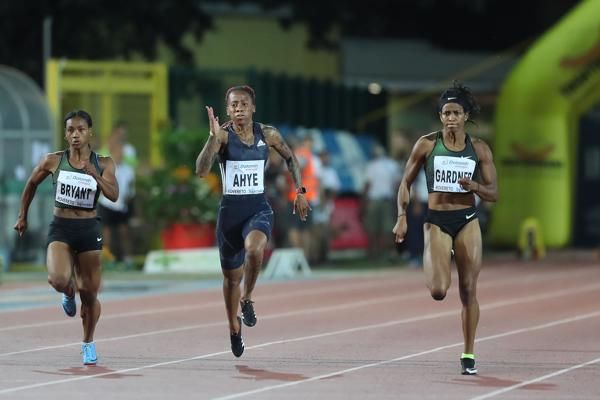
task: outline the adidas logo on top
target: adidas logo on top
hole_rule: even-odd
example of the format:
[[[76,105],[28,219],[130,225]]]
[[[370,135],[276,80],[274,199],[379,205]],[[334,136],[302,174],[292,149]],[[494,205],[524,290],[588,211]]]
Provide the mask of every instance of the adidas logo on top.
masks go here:
[[[262,140],[263,139],[259,139],[259,142],[257,143],[257,147],[263,146],[267,146],[266,145]]]

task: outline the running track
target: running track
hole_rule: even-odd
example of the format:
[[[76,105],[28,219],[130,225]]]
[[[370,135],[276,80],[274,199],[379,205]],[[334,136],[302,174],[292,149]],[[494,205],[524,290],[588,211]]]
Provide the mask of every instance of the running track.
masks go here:
[[[185,289],[164,293],[113,297],[102,295],[103,313],[95,335],[100,361],[96,367],[82,367],[79,352],[81,330],[79,318],[66,318],[58,305],[0,311],[0,399],[253,399],[599,399],[600,391],[600,267],[596,261],[558,260],[533,263],[487,262],[478,281],[481,315],[476,352],[479,376],[460,376],[458,359],[462,349],[459,300],[454,279],[446,300],[434,302],[423,285],[423,271],[401,268],[362,274],[326,276],[285,282],[258,281],[255,297],[259,321],[256,327],[243,329],[246,351],[239,360],[231,354],[220,288]],[[20,290],[32,289],[0,285],[0,296],[13,296]],[[59,295],[50,293],[58,303]]]

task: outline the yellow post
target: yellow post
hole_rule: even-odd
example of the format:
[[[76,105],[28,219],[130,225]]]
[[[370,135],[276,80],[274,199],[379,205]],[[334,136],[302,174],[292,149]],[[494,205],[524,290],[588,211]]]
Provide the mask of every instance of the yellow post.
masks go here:
[[[59,61],[55,60],[49,60],[46,66],[46,97],[52,113],[55,129],[58,129],[59,114],[61,109],[60,102],[61,95],[60,90],[60,78]],[[58,147],[57,139],[57,135],[54,135],[54,148]]]
[[[51,59],[46,66],[47,98],[51,109],[56,117],[60,117],[68,108],[80,107],[88,109],[94,118],[94,130],[103,143],[119,115],[134,112],[137,119],[145,119],[150,132],[141,132],[137,135],[131,135],[132,143],[135,147],[147,149],[143,154],[138,154],[139,158],[154,167],[161,163],[159,143],[161,130],[168,122],[168,81],[167,67],[160,63],[110,62],[95,62],[76,60],[59,60]],[[135,98],[140,96],[148,99],[148,108],[133,107],[133,112],[127,104],[135,104]],[[118,104],[124,111],[119,113],[114,110],[114,104]],[[134,131],[138,125],[130,124],[130,131]],[[146,143],[150,143],[149,149]]]
[[[154,71],[154,82],[157,95],[152,97],[151,104],[151,139],[151,165],[160,165],[163,161],[160,152],[160,137],[168,123],[168,81],[167,69],[165,65],[157,64]]]
[[[96,130],[96,135],[98,135],[101,140],[101,146],[105,147],[108,138],[109,132],[112,127],[113,123],[112,106],[112,102],[113,94],[108,91],[101,94],[100,119],[99,118],[100,123],[98,127],[101,131]]]

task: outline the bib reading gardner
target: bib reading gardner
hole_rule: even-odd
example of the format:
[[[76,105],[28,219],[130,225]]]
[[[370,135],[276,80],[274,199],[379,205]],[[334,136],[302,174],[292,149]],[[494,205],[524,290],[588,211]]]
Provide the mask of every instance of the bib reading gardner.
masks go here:
[[[433,175],[433,191],[440,192],[464,193],[468,192],[462,188],[458,182],[462,178],[473,179],[476,166],[476,162],[469,158],[463,157],[441,156],[435,156],[433,164],[434,168]]]
[[[225,181],[224,194],[229,195],[240,195],[259,194],[264,193],[264,160],[253,160],[245,161],[227,160],[225,166]]]
[[[97,181],[90,175],[71,171],[61,170],[56,181],[56,188],[55,201],[58,203],[78,208],[93,209],[95,206],[95,201],[97,190]]]
[[[435,136],[435,143],[431,153],[427,156],[425,164],[425,169],[428,192],[464,193],[469,192],[462,188],[458,182],[462,178],[467,178],[475,181],[479,181],[479,170],[478,166],[479,160],[469,134],[465,134],[464,148],[461,150],[450,150],[444,145],[442,132],[438,131]]]

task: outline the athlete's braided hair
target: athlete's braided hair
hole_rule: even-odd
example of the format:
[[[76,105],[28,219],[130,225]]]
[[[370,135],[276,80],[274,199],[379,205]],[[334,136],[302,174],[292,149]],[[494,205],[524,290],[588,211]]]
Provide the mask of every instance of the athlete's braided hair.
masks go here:
[[[89,113],[83,110],[76,109],[69,112],[65,115],[63,123],[66,129],[66,124],[68,120],[77,117],[79,117],[83,119],[87,122],[89,128],[93,127],[92,126],[92,119]]]
[[[470,89],[457,80],[455,80],[452,87],[450,87],[442,93],[438,101],[438,112],[440,112],[445,104],[450,103],[457,103],[461,105],[465,113],[469,113],[472,116],[480,112],[480,107],[478,103],[475,99]]]

